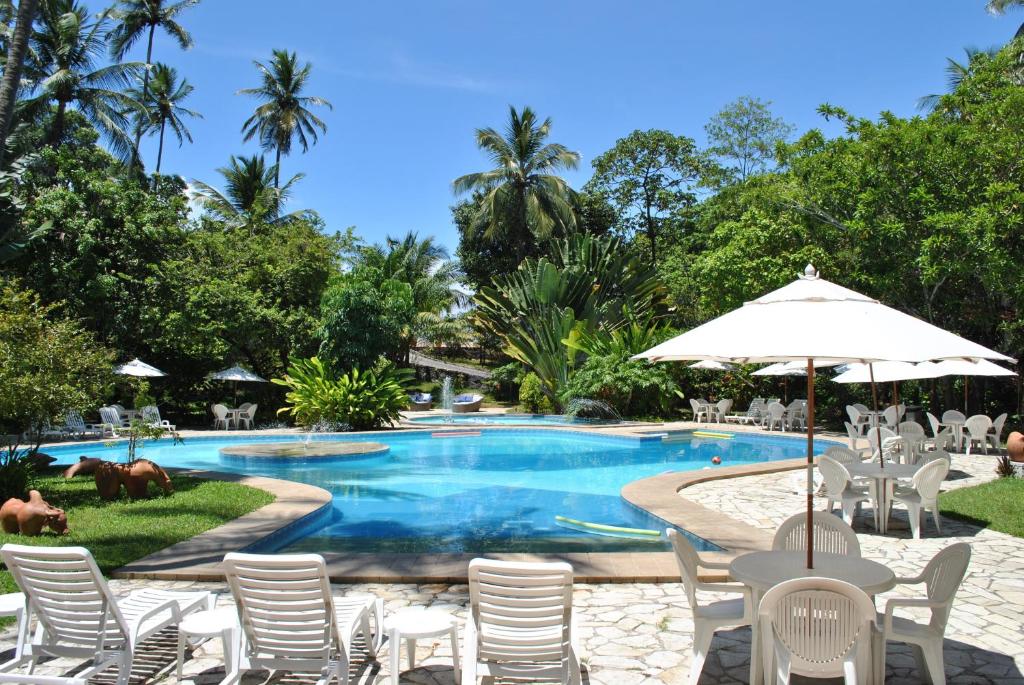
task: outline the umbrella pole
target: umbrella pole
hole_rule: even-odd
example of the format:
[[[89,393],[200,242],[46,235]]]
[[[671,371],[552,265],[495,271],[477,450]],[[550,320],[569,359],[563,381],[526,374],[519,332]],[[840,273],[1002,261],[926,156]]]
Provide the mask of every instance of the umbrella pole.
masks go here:
[[[807,408],[806,412],[807,434],[807,517],[806,525],[807,533],[807,569],[813,569],[813,499],[814,439],[813,435],[815,415],[814,376],[815,371],[813,359],[807,358]]]
[[[882,456],[880,425],[880,418],[878,415],[878,404],[877,387],[874,379],[873,370],[873,364],[868,363],[869,373],[872,391],[873,406],[873,410],[875,414],[876,432],[876,442],[878,446],[880,463],[880,467],[884,469],[884,460]]]
[[[968,378],[966,375],[963,377],[964,381],[963,385],[964,387],[964,400],[965,414],[968,414]]]

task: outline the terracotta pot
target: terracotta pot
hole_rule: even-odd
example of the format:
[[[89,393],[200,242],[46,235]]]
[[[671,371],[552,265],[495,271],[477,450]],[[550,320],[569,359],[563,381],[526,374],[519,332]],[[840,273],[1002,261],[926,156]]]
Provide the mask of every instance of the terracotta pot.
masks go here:
[[[1006,448],[1011,460],[1015,462],[1024,462],[1024,435],[1019,432],[1013,432],[1007,437]]]
[[[63,477],[67,479],[72,478],[78,475],[93,475],[100,464],[105,462],[97,458],[89,458],[82,456],[79,461],[66,469],[63,473]]]
[[[20,533],[27,536],[38,536],[45,525],[55,533],[62,535],[68,533],[67,518],[65,512],[46,503],[37,489],[29,492],[28,503],[16,498],[8,499],[0,509],[0,527],[7,533]]]
[[[173,493],[173,487],[167,473],[158,465],[146,459],[141,459],[129,464],[118,464],[104,461],[97,465],[95,472],[95,482],[101,498],[107,500],[114,500],[118,495],[123,484],[129,498],[136,499],[147,497],[148,482],[155,482],[166,493]]]

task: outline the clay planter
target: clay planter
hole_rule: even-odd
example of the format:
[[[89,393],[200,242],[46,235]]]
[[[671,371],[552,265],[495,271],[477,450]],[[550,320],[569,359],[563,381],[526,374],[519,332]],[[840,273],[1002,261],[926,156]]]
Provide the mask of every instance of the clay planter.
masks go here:
[[[1006,448],[1011,460],[1015,462],[1024,463],[1024,436],[1019,432],[1013,432],[1007,437]]]
[[[62,535],[68,533],[67,518],[65,512],[46,503],[37,490],[30,490],[28,503],[16,498],[8,499],[0,509],[0,527],[7,533],[20,533],[27,536],[39,536],[44,526],[48,526],[55,534]]]
[[[96,466],[95,473],[95,481],[100,497],[105,500],[114,500],[118,495],[123,484],[129,498],[138,499],[147,497],[147,488],[150,481],[157,483],[165,493],[173,493],[173,487],[168,476],[164,470],[155,463],[145,459],[140,459],[130,464],[120,464],[103,461]]]

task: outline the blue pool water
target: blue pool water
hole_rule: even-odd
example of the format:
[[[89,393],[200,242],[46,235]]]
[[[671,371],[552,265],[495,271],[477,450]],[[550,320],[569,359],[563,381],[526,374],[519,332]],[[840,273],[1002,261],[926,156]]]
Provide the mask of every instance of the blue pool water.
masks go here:
[[[524,414],[506,413],[508,414],[468,414],[434,415],[413,418],[408,421],[413,424],[430,425],[459,425],[484,426],[521,425],[526,426],[535,425],[552,426],[611,425],[621,422],[592,419],[573,418],[562,415]]]
[[[653,529],[665,528],[665,523],[631,506],[620,497],[620,489],[630,481],[660,473],[712,468],[711,457],[720,456],[724,466],[798,457],[805,454],[806,444],[799,438],[738,434],[729,440],[692,437],[664,444],[658,437],[633,438],[572,431],[491,428],[469,437],[442,438],[425,431],[325,436],[316,439],[383,442],[391,448],[386,454],[326,461],[249,460],[219,456],[221,447],[254,442],[301,440],[299,436],[256,436],[240,438],[191,438],[176,447],[168,439],[146,444],[142,456],[169,467],[188,467],[264,475],[317,485],[333,493],[333,512],[299,530],[288,539],[276,539],[270,547],[291,551],[463,552],[522,551],[543,552],[649,550],[665,550],[664,542],[643,542],[582,532],[558,526],[555,516],[626,527]],[[80,455],[123,459],[124,447],[92,443],[46,449],[62,463],[70,463]],[[712,544],[696,539],[699,548],[714,549]]]

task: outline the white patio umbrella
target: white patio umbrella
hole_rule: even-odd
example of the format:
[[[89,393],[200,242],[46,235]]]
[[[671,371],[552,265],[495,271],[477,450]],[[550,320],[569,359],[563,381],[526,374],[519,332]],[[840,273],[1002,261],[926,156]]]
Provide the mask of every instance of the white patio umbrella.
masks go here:
[[[237,406],[238,392],[238,382],[268,382],[267,380],[259,376],[248,370],[236,365],[218,372],[211,374],[207,377],[213,380],[229,381],[233,382],[234,387],[235,403]]]
[[[967,410],[968,386],[968,376],[984,376],[997,377],[1014,376],[1018,373],[986,360],[982,359],[976,361],[956,360],[944,360],[936,365],[939,371],[938,376],[964,376],[964,399],[965,413]]]
[[[752,375],[759,376],[805,376],[807,372],[806,364],[802,361],[794,362],[778,362],[762,368],[752,373]],[[827,362],[815,361],[814,364],[815,369],[834,366],[837,365],[837,362]]]
[[[689,368],[705,370],[725,371],[732,370],[735,366],[732,364],[718,361],[708,360],[702,360],[689,365]]]
[[[117,366],[114,370],[114,374],[138,377],[163,377],[167,375],[160,370],[144,362],[137,358],[128,362]]]
[[[930,362],[924,362],[916,364],[905,362],[880,362],[872,364],[853,363],[845,365],[841,373],[831,379],[836,383],[866,383],[871,382],[873,376],[874,381],[880,383],[934,378],[941,375],[937,370],[938,364]]]
[[[884,305],[874,299],[820,278],[813,266],[808,265],[803,275],[791,283],[636,356],[653,361],[686,360],[710,360],[739,363],[805,361],[807,370],[807,489],[808,569],[813,568],[813,485],[814,361],[851,362],[911,361],[916,362],[943,359],[984,359],[1011,360],[1007,356]]]

